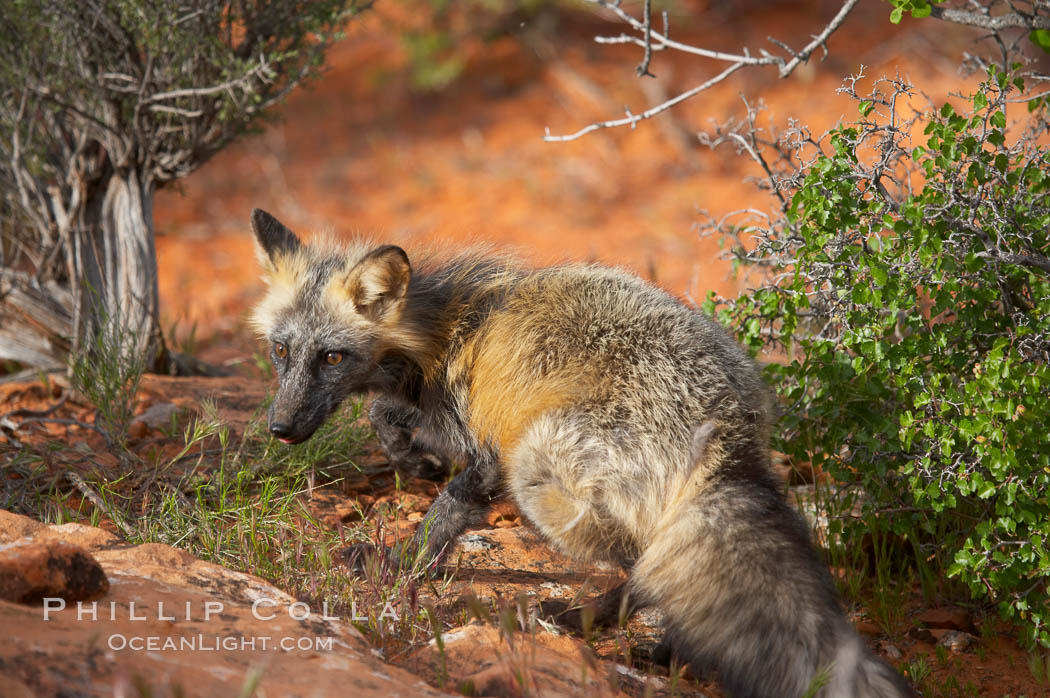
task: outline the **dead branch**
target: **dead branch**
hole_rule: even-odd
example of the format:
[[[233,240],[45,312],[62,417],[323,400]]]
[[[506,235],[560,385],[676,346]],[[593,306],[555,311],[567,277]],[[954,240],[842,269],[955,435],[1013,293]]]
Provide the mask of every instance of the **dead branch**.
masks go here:
[[[544,137],[545,142],[564,142],[574,140],[598,129],[623,126],[634,126],[640,121],[650,118],[687,100],[723,81],[739,69],[746,66],[777,66],[779,78],[787,77],[819,48],[823,48],[826,54],[826,41],[842,24],[860,0],[845,0],[835,17],[800,51],[795,51],[781,41],[770,38],[771,42],[786,52],[789,56],[774,55],[762,49],[756,57],[746,47],[740,55],[706,49],[670,39],[666,19],[663,33],[652,30],[650,0],[646,0],[643,10],[643,19],[639,20],[610,0],[586,0],[607,10],[643,35],[639,37],[622,34],[616,37],[595,37],[596,42],[605,44],[632,43],[642,47],[645,51],[642,62],[637,69],[639,76],[651,75],[649,67],[653,51],[671,49],[718,61],[729,62],[730,66],[713,78],[637,115],[627,112],[627,117],[595,123],[569,135],[553,136],[548,128]]]

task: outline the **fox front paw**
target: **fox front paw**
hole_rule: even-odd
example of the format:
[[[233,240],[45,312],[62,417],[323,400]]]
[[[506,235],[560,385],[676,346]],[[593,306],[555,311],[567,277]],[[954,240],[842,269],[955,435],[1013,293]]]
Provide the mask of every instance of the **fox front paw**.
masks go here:
[[[407,453],[397,454],[387,454],[391,464],[398,473],[406,477],[413,477],[433,481],[444,481],[451,472],[452,465],[450,461],[442,455],[416,448],[412,448]]]
[[[386,563],[390,554],[390,549],[370,543],[357,543],[344,547],[338,551],[338,560],[352,572],[358,575],[363,575],[369,570]]]

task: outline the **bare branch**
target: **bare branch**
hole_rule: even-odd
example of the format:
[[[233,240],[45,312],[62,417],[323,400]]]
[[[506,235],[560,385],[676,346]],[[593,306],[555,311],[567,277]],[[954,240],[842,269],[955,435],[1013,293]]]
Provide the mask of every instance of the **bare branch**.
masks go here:
[[[651,0],[645,0],[643,14],[644,32],[644,43],[645,51],[642,63],[637,67],[636,71],[639,77],[649,76],[656,77],[649,71],[649,67],[652,55],[651,26]]]
[[[996,16],[988,14],[967,11],[955,8],[945,8],[935,4],[930,4],[931,16],[952,23],[982,28],[995,32],[1010,28],[1019,28],[1029,30],[1050,29],[1050,16],[1044,15],[1030,15],[1017,12]]]
[[[979,258],[991,260],[992,261],[1030,267],[1040,269],[1046,272],[1050,273],[1050,258],[1038,255],[1025,255],[1005,253],[979,252],[974,255]]]
[[[633,127],[640,121],[656,115],[706,90],[725,79],[741,67],[774,65],[778,67],[778,77],[787,77],[802,63],[807,61],[814,51],[821,47],[827,54],[826,41],[839,27],[860,0],[845,0],[835,17],[801,50],[796,52],[783,42],[770,37],[770,41],[786,52],[791,58],[773,55],[763,50],[760,56],[754,56],[746,48],[741,55],[709,50],[670,39],[665,15],[665,28],[663,34],[652,30],[650,0],[645,1],[641,22],[620,7],[618,2],[607,0],[587,0],[615,14],[621,20],[642,34],[641,38],[624,34],[614,37],[596,37],[595,42],[607,44],[631,43],[642,47],[645,53],[637,71],[639,76],[651,75],[649,67],[653,51],[670,49],[732,64],[717,76],[639,115],[628,114],[626,118],[595,123],[572,134],[564,136],[552,136],[547,128],[544,142],[562,142],[574,140],[599,129],[629,125]]]
[[[241,77],[235,78],[219,84],[208,87],[179,89],[152,95],[144,101],[148,104],[182,97],[199,96],[207,96],[237,88],[249,93],[254,90],[250,82],[252,78],[257,77],[264,81],[270,80],[277,75],[264,56],[260,56],[259,63]]]
[[[824,47],[826,52],[826,42],[832,33],[838,29],[860,0],[847,0],[836,15],[820,34],[815,37],[807,46],[800,51],[787,63],[781,67],[779,75],[781,78],[786,77],[802,62],[807,61],[810,55],[819,47]]]
[[[723,72],[706,82],[676,96],[639,114],[635,115],[628,112],[628,116],[622,119],[612,120],[592,124],[572,134],[561,136],[551,136],[548,128],[544,138],[544,142],[563,142],[575,140],[591,132],[601,129],[629,125],[633,127],[640,121],[651,118],[715,85],[724,80],[735,71],[745,66],[743,63],[737,63],[726,68]]]

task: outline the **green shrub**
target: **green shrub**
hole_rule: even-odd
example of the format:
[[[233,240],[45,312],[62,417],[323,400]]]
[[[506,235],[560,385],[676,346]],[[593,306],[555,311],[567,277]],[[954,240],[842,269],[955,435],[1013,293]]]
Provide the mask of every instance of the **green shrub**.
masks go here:
[[[830,149],[797,129],[766,145],[776,145],[791,167],[778,172],[770,159],[770,184],[785,202],[781,214],[760,224],[727,230],[743,242],[732,253],[741,268],[765,272],[761,285],[720,306],[712,295],[706,308],[737,329],[747,346],[786,352],[766,369],[784,404],[778,449],[823,468],[841,485],[841,532],[847,545],[859,545],[863,534],[891,534],[908,541],[926,581],[943,574],[961,581],[975,599],[988,599],[1023,629],[1027,642],[1050,646],[1050,553],[1050,410],[1050,151],[1047,147],[1047,103],[1023,97],[1023,80],[992,66],[962,114],[948,104],[905,121],[900,117],[912,88],[899,81],[879,81],[870,97],[857,96],[855,78],[842,90],[859,100],[860,119],[830,132]],[[1015,118],[1025,113],[1022,125],[1008,128],[1007,111]],[[908,132],[923,133],[921,146],[911,147]]]

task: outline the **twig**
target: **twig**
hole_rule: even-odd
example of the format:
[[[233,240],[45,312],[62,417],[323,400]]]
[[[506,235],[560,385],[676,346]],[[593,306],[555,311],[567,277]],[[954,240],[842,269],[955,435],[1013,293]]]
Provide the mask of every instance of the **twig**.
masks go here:
[[[37,377],[43,374],[52,374],[64,371],[66,367],[59,365],[54,365],[37,368],[30,368],[6,376],[0,377],[0,384],[15,382],[19,382]]]
[[[781,202],[782,207],[786,207],[788,202],[780,191],[773,173],[767,162],[752,146],[747,140],[738,134],[734,132],[727,135],[738,143],[751,157],[757,163],[762,167],[772,185],[773,192]]]
[[[40,410],[18,409],[8,412],[0,417],[0,419],[4,419],[12,417],[46,417],[55,412],[67,402],[70,395],[66,394],[54,405],[44,410]]]
[[[1042,16],[1023,14],[1016,12],[997,16],[967,11],[955,8],[944,8],[931,3],[930,8],[932,17],[953,23],[977,27],[996,32],[1009,28],[1021,28],[1030,30],[1043,29],[1050,29],[1050,16]]]
[[[135,530],[126,523],[121,516],[109,507],[98,493],[78,474],[74,471],[70,470],[66,472],[66,476],[70,483],[101,512],[111,519],[114,523],[121,531],[127,539],[131,539],[135,537]]]
[[[74,426],[93,430],[106,440],[107,444],[111,444],[109,436],[105,430],[95,425],[73,419],[65,419],[41,417],[29,417],[23,420],[17,425],[20,430],[25,424],[34,422],[41,423],[47,423]]]
[[[816,36],[809,44],[796,54],[792,60],[783,65],[779,72],[779,77],[783,78],[788,76],[801,62],[807,61],[810,55],[819,47],[826,47],[826,42],[830,35],[839,28],[849,14],[860,0],[847,0],[836,15],[820,34]]]
[[[987,259],[991,261],[1030,267],[1040,269],[1046,272],[1050,273],[1050,259],[1039,255],[1025,255],[1005,253],[996,254],[982,251],[975,254],[977,258]]]
[[[249,81],[252,77],[257,77],[265,82],[275,76],[275,72],[265,60],[265,56],[261,56],[259,64],[241,76],[210,87],[178,89],[155,94],[143,100],[146,105],[166,100],[192,96],[207,96],[230,90],[239,86],[243,91],[250,92],[254,91]]]
[[[644,46],[645,50],[642,63],[635,69],[639,77],[647,76],[656,77],[649,71],[649,67],[652,55],[651,26],[651,0],[645,0],[643,12],[644,32]]]
[[[650,30],[650,37],[657,42],[652,50],[674,49],[679,51],[726,62],[739,63],[754,65],[765,65],[783,63],[783,59],[775,56],[755,57],[748,54],[734,54],[709,50],[672,40],[664,33],[655,32]],[[620,19],[639,32],[644,32],[644,24],[616,5],[606,0],[587,0],[611,11]],[[642,39],[621,34],[619,37],[596,37],[595,42],[600,43],[633,43],[644,47]]]
[[[631,125],[632,127],[640,121],[651,118],[711,87],[727,78],[731,74],[745,65],[744,63],[737,63],[730,66],[717,76],[699,85],[637,115],[628,113],[626,118],[594,123],[572,134],[561,136],[551,136],[548,128],[544,138],[544,142],[563,142],[575,140],[589,133],[599,129]]]
[[[779,65],[778,76],[784,78],[791,74],[798,65],[808,60],[813,52],[822,47],[827,54],[826,42],[829,36],[838,29],[860,0],[845,0],[838,12],[819,34],[815,35],[810,43],[797,52],[778,40],[770,39],[772,43],[780,47],[791,56],[790,60],[763,51],[761,56],[753,56],[745,49],[742,55],[713,51],[671,40],[666,27],[663,33],[653,31],[651,25],[651,0],[645,0],[642,22],[623,10],[618,4],[607,0],[587,0],[610,11],[634,29],[642,33],[642,38],[622,34],[617,37],[595,37],[597,43],[632,43],[643,47],[645,51],[642,62],[636,69],[639,76],[652,75],[648,70],[653,51],[669,48],[711,59],[731,63],[729,67],[710,80],[638,115],[629,113],[626,118],[594,123],[572,134],[564,136],[552,136],[548,128],[544,137],[544,142],[564,142],[573,140],[599,129],[629,125],[633,128],[639,121],[650,118],[688,99],[718,83],[740,68],[746,66]]]

